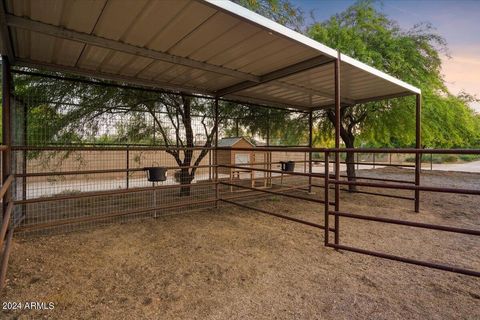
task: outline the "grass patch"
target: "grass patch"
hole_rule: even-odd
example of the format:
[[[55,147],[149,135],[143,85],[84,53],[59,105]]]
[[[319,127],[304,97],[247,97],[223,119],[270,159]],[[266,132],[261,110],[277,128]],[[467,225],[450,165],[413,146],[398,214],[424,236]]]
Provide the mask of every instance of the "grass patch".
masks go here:
[[[473,161],[478,160],[480,159],[480,155],[471,155],[465,154],[467,155],[460,155],[459,157],[462,161],[469,162]]]

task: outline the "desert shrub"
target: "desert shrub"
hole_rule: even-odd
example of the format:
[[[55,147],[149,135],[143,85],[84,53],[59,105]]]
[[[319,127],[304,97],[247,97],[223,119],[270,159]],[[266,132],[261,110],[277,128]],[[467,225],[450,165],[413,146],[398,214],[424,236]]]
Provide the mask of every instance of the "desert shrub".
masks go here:
[[[461,155],[459,156],[460,160],[467,162],[478,160],[480,159],[480,155],[470,155],[466,154],[468,155]]]

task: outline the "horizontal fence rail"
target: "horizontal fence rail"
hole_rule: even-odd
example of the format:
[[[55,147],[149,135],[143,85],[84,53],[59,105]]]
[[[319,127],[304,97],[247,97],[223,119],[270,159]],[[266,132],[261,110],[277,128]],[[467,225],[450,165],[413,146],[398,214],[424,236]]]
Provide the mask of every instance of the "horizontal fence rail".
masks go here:
[[[480,155],[480,149],[426,149],[404,148],[391,148],[387,149],[383,148],[319,148],[297,147],[287,147],[283,148],[275,147],[255,147],[251,148],[227,147],[218,147],[219,150],[256,151],[269,151],[273,152],[277,151],[288,152],[314,152],[323,153],[327,152],[332,153],[344,153],[348,152],[357,153],[383,153],[387,154],[391,153],[406,154],[418,154],[416,153],[425,154],[467,154]]]
[[[128,169],[114,169],[92,170],[65,171],[53,172],[45,172],[33,173],[19,174],[15,174],[15,177],[30,177],[53,176],[74,175],[91,174],[114,173],[139,172],[143,172],[147,170],[144,168],[130,168]],[[196,169],[207,168],[214,168],[214,165],[200,165],[196,166],[168,166],[162,167],[168,170],[176,170],[198,168]]]
[[[329,215],[337,215],[341,217],[345,217],[355,219],[370,221],[380,222],[399,225],[421,228],[456,233],[480,236],[480,230],[475,230],[455,227],[440,225],[422,223],[411,221],[402,220],[387,218],[364,215],[350,213],[346,212],[334,211],[329,211]]]
[[[221,201],[250,210],[252,210],[257,211],[262,213],[280,218],[291,221],[303,224],[321,229],[325,229],[325,227],[326,226],[315,223],[307,221],[276,213],[262,209],[232,201],[231,200],[221,199]],[[333,228],[329,228],[330,231],[335,231]]]
[[[325,223],[324,227],[325,233],[325,245],[334,249],[354,252],[425,267],[472,276],[479,277],[480,272],[464,268],[403,257],[340,244],[339,232],[340,228],[340,217],[418,228],[475,236],[480,236],[480,230],[471,229],[409,221],[404,220],[356,214],[337,210],[330,210],[330,206],[340,207],[340,199],[337,195],[332,203],[329,199],[328,191],[332,188],[344,191],[351,191],[347,189],[337,189],[340,185],[397,190],[415,191],[415,197],[382,194],[375,192],[361,191],[357,190],[353,192],[370,195],[381,196],[389,196],[393,198],[418,201],[420,192],[433,192],[453,194],[480,195],[480,190],[473,189],[442,187],[421,185],[418,178],[419,169],[417,165],[394,164],[378,162],[364,162],[360,161],[352,162],[338,161],[335,165],[337,171],[340,164],[374,165],[375,166],[415,168],[417,177],[415,181],[404,181],[393,179],[389,179],[365,177],[356,177],[349,181],[338,178],[349,178],[348,175],[331,174],[329,168],[330,160],[313,159],[308,163],[325,163],[324,173],[286,172],[279,170],[256,168],[246,165],[240,165],[224,166],[231,168],[247,168],[253,171],[259,171],[296,176],[305,176],[311,178],[323,178],[325,185],[311,184],[311,186],[325,189],[325,201],[323,201],[325,208]],[[256,151],[275,152],[279,151],[296,153],[301,152],[315,152],[324,153],[324,159],[329,159],[330,155],[349,152],[353,153],[390,154],[460,154],[465,155],[469,154],[480,155],[480,150],[462,149],[378,149],[366,148],[357,149],[337,148],[293,148],[261,147],[255,149]],[[284,216],[280,214],[269,212],[265,210],[228,201],[231,204],[283,218]],[[333,216],[335,220],[335,228],[329,228],[329,216]],[[250,151],[254,148],[223,148],[240,151]],[[335,233],[335,243],[330,243],[329,236],[330,231]],[[240,188],[250,188],[248,187],[225,183]],[[309,201],[304,197],[298,196],[297,199]],[[376,182],[364,182],[360,180],[370,180]],[[300,163],[305,161],[296,161]]]
[[[329,236],[329,229],[327,228],[325,232],[325,245],[334,249],[354,252],[420,266],[472,276],[480,277],[480,272],[473,270],[460,267],[414,259],[399,256],[340,244],[339,231],[340,221],[340,217],[354,219],[419,228],[467,235],[472,236],[480,236],[480,230],[469,229],[449,226],[432,224],[388,218],[364,215],[340,211],[340,200],[338,196],[335,197],[335,210],[331,211],[328,203],[324,206],[326,226],[328,226],[329,216],[335,217],[335,238],[334,243],[330,243]],[[399,190],[410,190],[416,192],[415,200],[417,201],[419,192],[430,192],[471,195],[480,195],[480,190],[472,189],[425,186],[419,184],[419,179],[416,179],[415,185],[394,183],[363,182],[352,179],[354,181],[346,181],[336,178],[331,181],[329,171],[329,161],[325,161],[325,175],[324,180],[325,196],[328,200],[328,191],[331,185],[335,186],[337,191],[340,185],[380,188]],[[480,154],[480,150],[457,149],[449,150],[393,149],[340,149],[329,149],[325,151],[325,159],[327,159],[330,153],[350,152],[363,153],[384,153],[388,152],[397,153],[410,153],[421,154],[425,153],[436,154]],[[420,169],[415,165],[417,178]],[[335,163],[338,171],[338,162],[336,164]]]
[[[96,145],[88,146],[74,146],[70,145],[56,146],[33,146],[15,145],[11,147],[11,151],[128,151],[126,150],[135,151],[156,151],[179,150],[215,150],[215,147],[173,147],[157,146],[153,145],[149,146],[137,146],[133,145],[125,146],[112,146],[108,145],[104,146],[100,146]]]
[[[372,256],[414,265],[426,267],[439,270],[445,271],[477,277],[480,277],[480,272],[472,270],[441,264],[435,263],[419,260],[383,253],[349,246],[329,243],[327,246],[337,249],[359,253]]]
[[[453,188],[438,187],[422,186],[408,185],[396,184],[376,183],[349,181],[331,180],[330,182],[334,184],[345,185],[350,185],[370,187],[381,188],[395,189],[408,190],[416,190],[429,192],[452,193],[461,194],[476,195],[480,195],[480,190],[469,189]]]
[[[47,228],[69,224],[71,224],[101,220],[109,219],[114,217],[137,214],[147,213],[163,209],[168,209],[179,208],[193,205],[204,204],[212,203],[216,201],[215,199],[207,199],[205,200],[195,201],[191,201],[183,203],[179,203],[170,205],[157,206],[138,210],[118,211],[110,213],[92,216],[84,216],[80,217],[54,221],[48,223],[38,224],[30,226],[19,226],[17,229],[21,231]]]
[[[66,170],[38,172],[31,171],[15,173],[9,176],[0,190],[1,195],[18,179],[81,175],[122,174],[127,181],[126,188],[54,195],[14,200],[9,207],[61,202],[69,200],[94,201],[103,197],[121,197],[136,194],[151,193],[188,188],[209,188],[209,194],[191,192],[195,199],[179,198],[172,203],[155,200],[154,195],[153,205],[147,207],[115,209],[106,210],[107,213],[68,217],[63,219],[20,225],[15,230],[22,231],[30,231],[93,221],[102,221],[116,217],[137,215],[165,210],[186,208],[196,205],[215,207],[218,202],[255,211],[324,230],[325,234],[325,246],[339,250],[350,251],[437,269],[475,276],[480,275],[477,271],[402,257],[340,244],[341,219],[354,219],[462,234],[470,236],[480,236],[480,231],[470,229],[350,213],[338,209],[332,210],[333,206],[340,208],[340,197],[337,193],[329,195],[329,190],[360,193],[369,196],[380,196],[419,202],[419,192],[437,192],[453,194],[480,195],[480,190],[420,185],[419,180],[411,181],[379,177],[357,176],[351,180],[346,172],[338,173],[343,165],[357,165],[413,168],[418,169],[415,165],[373,161],[360,161],[350,162],[331,159],[347,152],[373,154],[469,154],[480,155],[480,150],[458,149],[383,149],[361,148],[357,149],[293,147],[285,146],[237,148],[221,147],[168,148],[160,146],[130,146],[12,146],[11,151],[30,152],[90,151],[101,152],[118,151],[127,153],[125,168]],[[204,159],[210,163],[186,166],[162,165],[167,170],[197,169],[209,170],[208,179],[197,182],[168,184],[152,186],[128,186],[129,173],[136,174],[145,170],[140,166],[132,166],[130,156],[136,151],[153,151],[164,152],[168,150],[179,150],[206,151],[210,152]],[[324,205],[324,224],[308,221],[249,205],[239,201],[269,196],[280,196]],[[259,157],[260,160],[245,164],[228,164],[215,162],[216,153],[223,150],[257,152],[264,152],[266,156]],[[293,155],[294,162],[301,164],[297,171],[285,171],[278,168],[282,161],[272,159],[272,155],[282,155],[281,159],[289,160],[290,154],[304,153],[301,160],[299,155]],[[415,192],[415,196],[402,195],[367,191],[363,188],[410,191]],[[284,178],[303,178],[302,183],[298,185],[283,182]],[[226,173],[217,172],[243,172],[248,178],[238,176],[238,182]],[[309,192],[314,188],[323,188],[324,192],[317,194],[301,195],[301,192]],[[7,239],[10,231],[2,227],[0,234]],[[362,190],[350,190],[339,186],[349,187],[353,186],[362,187]],[[257,187],[256,182],[269,182],[261,187]],[[330,242],[330,232],[334,233],[334,242]],[[317,158],[312,158],[311,153],[318,153]],[[332,219],[335,223],[335,227],[329,226]],[[313,173],[312,168],[315,163],[317,171]],[[318,173],[318,166],[323,167]],[[318,196],[323,194],[323,199]]]

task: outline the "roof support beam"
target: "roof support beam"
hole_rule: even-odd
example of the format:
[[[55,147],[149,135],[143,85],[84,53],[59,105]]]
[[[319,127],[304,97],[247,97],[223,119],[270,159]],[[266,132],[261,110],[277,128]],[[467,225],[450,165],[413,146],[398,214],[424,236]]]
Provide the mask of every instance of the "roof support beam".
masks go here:
[[[194,60],[157,51],[109,39],[56,26],[8,14],[6,14],[6,21],[9,26],[28,30],[45,34],[56,37],[79,42],[112,50],[134,55],[162,61],[174,64],[181,65],[228,76],[241,80],[246,80],[255,83],[260,81],[259,77],[250,74],[227,68]]]
[[[61,72],[65,72],[76,75],[83,76],[122,83],[128,83],[155,89],[167,89],[175,91],[193,93],[198,93],[213,96],[215,93],[208,91],[191,87],[177,86],[167,83],[162,82],[136,78],[128,76],[124,76],[90,70],[83,69],[75,67],[61,66],[53,64],[40,62],[24,59],[17,59],[16,65],[35,68]]]
[[[274,102],[270,100],[265,100],[260,98],[254,97],[239,96],[235,95],[231,95],[226,99],[222,100],[235,102],[240,103],[244,102],[249,104],[262,106],[267,107],[273,107],[281,109],[295,109],[305,111],[309,111],[312,109],[305,106],[289,103]]]
[[[0,40],[5,53],[9,60],[10,65],[15,63],[15,57],[12,45],[12,43],[10,35],[6,21],[7,17],[5,10],[5,3],[3,0],[1,4],[0,2],[0,35],[1,39]]]
[[[355,100],[355,103],[358,104],[370,102],[385,100],[402,97],[415,95],[415,93],[408,91],[407,92],[403,92],[394,94],[383,95],[370,98],[362,99]]]
[[[329,92],[317,89],[312,89],[301,86],[288,83],[281,81],[276,81],[274,84],[291,90],[303,92],[309,94],[331,99],[333,100],[334,98],[334,93],[329,93]],[[355,102],[354,100],[346,98],[342,98],[341,101],[346,104],[354,104]]]
[[[409,91],[408,92],[404,92],[393,94],[377,96],[376,97],[361,99],[354,100],[350,100],[350,102],[344,101],[342,98],[342,106],[351,106],[351,105],[367,103],[372,102],[386,100],[403,97],[416,95],[416,94]],[[316,110],[330,108],[334,107],[334,104],[330,103],[326,104],[320,105],[318,105],[313,109]]]
[[[260,80],[258,83],[250,81],[246,81],[221,89],[217,91],[217,96],[221,97],[230,94],[253,87],[257,85],[273,81],[279,79],[304,71],[327,64],[336,60],[333,58],[321,55],[298,63],[260,76]]]

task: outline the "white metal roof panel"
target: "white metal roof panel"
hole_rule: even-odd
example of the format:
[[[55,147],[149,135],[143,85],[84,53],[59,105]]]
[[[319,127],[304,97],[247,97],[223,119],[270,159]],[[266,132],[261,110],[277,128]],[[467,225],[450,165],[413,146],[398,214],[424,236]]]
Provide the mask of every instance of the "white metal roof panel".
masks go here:
[[[0,12],[0,18],[8,24],[9,36],[2,33],[2,43],[11,43],[16,64],[42,67],[137,84],[210,94],[222,94],[227,97],[245,101],[307,109],[331,105],[333,101],[334,90],[333,59],[341,58],[341,87],[342,101],[349,103],[363,102],[386,96],[397,96],[420,93],[419,89],[336,51],[326,46],[233,3],[223,0],[135,0],[116,1],[110,0],[25,0],[19,1],[7,0],[6,12]],[[2,45],[2,53],[7,53],[7,49]]]

